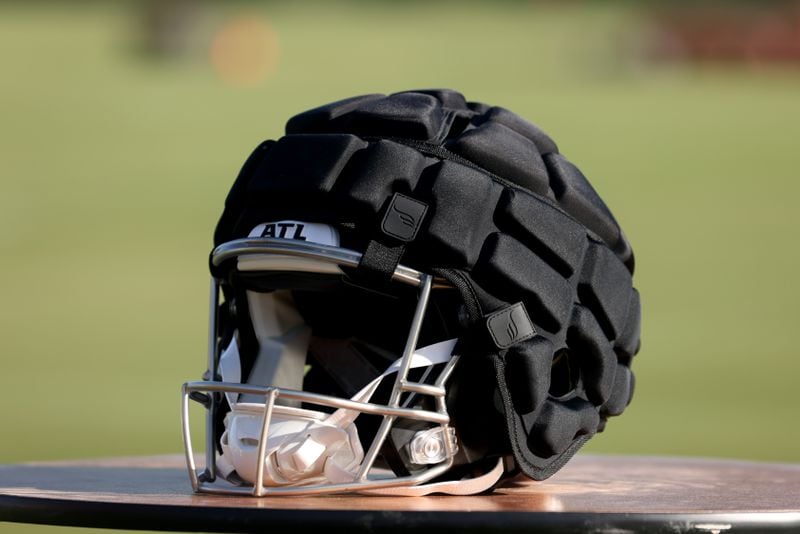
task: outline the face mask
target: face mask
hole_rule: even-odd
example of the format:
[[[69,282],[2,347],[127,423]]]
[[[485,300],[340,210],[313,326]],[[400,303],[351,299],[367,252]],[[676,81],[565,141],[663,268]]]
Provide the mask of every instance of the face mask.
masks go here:
[[[264,486],[282,486],[352,482],[364,458],[363,450],[354,421],[361,412],[342,408],[330,414],[289,406],[274,404],[269,424],[263,472]],[[239,478],[251,484],[257,481],[258,446],[262,435],[265,404],[233,401],[235,394],[228,394],[231,410],[225,418],[225,431],[221,439],[222,454],[218,462],[220,473],[226,478],[235,471]],[[449,361],[456,341],[449,340],[416,350],[410,368],[428,367]],[[396,372],[400,364],[398,360],[350,399],[357,402],[368,402],[384,377]],[[227,365],[221,365],[224,382],[234,377],[224,376],[236,367],[231,362],[238,361],[238,351],[233,341],[220,361],[226,361]]]

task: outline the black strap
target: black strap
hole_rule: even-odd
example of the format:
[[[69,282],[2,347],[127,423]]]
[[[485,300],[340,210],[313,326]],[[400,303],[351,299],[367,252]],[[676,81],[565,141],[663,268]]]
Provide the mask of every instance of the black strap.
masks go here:
[[[361,282],[371,282],[380,285],[388,284],[391,280],[392,276],[404,253],[406,244],[401,242],[392,244],[388,244],[381,240],[373,239],[368,245],[362,257],[356,272],[356,278]]]
[[[379,230],[376,235],[369,243],[356,270],[354,279],[361,283],[377,284],[379,286],[388,284],[405,251],[407,244],[414,240],[425,216],[428,206],[424,203],[399,193],[395,193],[386,207]]]

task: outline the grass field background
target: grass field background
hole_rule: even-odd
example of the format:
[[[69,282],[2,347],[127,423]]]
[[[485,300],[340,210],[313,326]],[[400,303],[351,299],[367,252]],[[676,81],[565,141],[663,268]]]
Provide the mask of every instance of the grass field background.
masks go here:
[[[152,60],[138,50],[133,3],[1,3],[0,8],[0,359],[0,462],[180,452],[179,385],[204,371],[208,279],[206,264],[213,229],[227,191],[247,153],[261,140],[280,136],[284,122],[296,111],[355,94],[427,87],[456,87],[470,99],[503,105],[539,124],[556,139],[562,152],[581,167],[618,217],[638,256],[635,282],[643,298],[643,347],[634,364],[638,385],[633,405],[584,449],[595,453],[685,455],[800,462],[798,311],[800,260],[800,70],[728,65],[682,66],[645,64],[629,51],[641,27],[633,8],[623,3],[448,3],[289,3],[229,4],[204,11],[207,31],[242,13],[268,21],[277,42],[277,65],[259,86],[234,87],[216,75],[202,46],[182,59]],[[0,533],[51,530],[4,524]]]

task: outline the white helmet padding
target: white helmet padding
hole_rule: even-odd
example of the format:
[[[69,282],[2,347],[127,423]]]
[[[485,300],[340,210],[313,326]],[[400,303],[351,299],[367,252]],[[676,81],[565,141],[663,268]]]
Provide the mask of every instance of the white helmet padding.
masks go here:
[[[331,414],[295,407],[275,405],[270,420],[266,455],[263,467],[265,486],[279,486],[328,482],[333,483],[352,482],[363,459],[363,451],[354,422],[360,413],[354,410],[340,409]],[[242,395],[239,401],[230,393],[226,396],[232,410],[225,417],[225,431],[221,439],[222,454],[217,464],[223,476],[230,479],[233,472],[241,479],[252,484],[256,481],[258,448],[264,416],[265,403],[251,401],[252,396]],[[450,361],[456,342],[452,339],[419,349],[412,355],[411,368],[427,368]],[[284,360],[268,365],[257,362],[247,382],[252,385],[270,385],[269,381],[261,384],[254,382],[257,369],[280,369],[304,366],[305,352],[300,359],[292,349],[260,353],[259,358],[273,358],[276,353],[288,358],[290,365],[284,365]],[[239,375],[238,350],[234,339],[225,351],[220,363],[220,372],[224,382],[233,382]],[[350,399],[359,402],[369,402],[383,378],[396,373],[400,365],[399,359]],[[265,304],[271,300],[285,307],[287,301],[281,297],[269,299],[273,294],[261,294],[258,300]],[[286,339],[286,334],[276,329],[276,337]],[[271,341],[270,346],[278,349],[280,342]],[[262,379],[269,375],[257,374]],[[296,325],[289,330],[298,330]]]
[[[273,486],[352,481],[355,470],[363,459],[363,452],[355,426],[351,423],[341,426],[326,421],[330,414],[286,406],[274,406],[269,426],[266,458],[263,467],[265,486]],[[245,481],[253,485],[256,481],[258,450],[265,408],[265,404],[239,403],[225,417],[225,431],[221,439],[222,454],[217,464],[223,476],[229,478],[232,472]]]

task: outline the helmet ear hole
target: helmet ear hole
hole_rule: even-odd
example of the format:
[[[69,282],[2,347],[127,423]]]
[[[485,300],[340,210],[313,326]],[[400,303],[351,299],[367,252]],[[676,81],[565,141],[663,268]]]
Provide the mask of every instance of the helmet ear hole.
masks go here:
[[[573,355],[569,350],[565,348],[556,352],[553,359],[551,369],[551,379],[549,393],[551,397],[560,398],[570,396],[578,387],[580,380],[580,371],[578,358]]]

